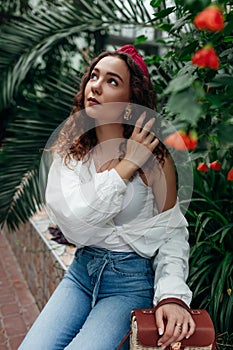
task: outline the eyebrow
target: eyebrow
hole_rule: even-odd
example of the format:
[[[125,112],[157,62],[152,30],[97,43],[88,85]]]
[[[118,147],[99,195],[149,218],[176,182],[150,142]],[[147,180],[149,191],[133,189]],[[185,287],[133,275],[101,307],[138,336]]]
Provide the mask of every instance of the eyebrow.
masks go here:
[[[110,75],[116,77],[123,83],[124,82],[121,76],[116,73],[112,72],[108,72],[105,74]],[[94,68],[93,71],[97,71],[99,74],[100,70],[98,68]]]

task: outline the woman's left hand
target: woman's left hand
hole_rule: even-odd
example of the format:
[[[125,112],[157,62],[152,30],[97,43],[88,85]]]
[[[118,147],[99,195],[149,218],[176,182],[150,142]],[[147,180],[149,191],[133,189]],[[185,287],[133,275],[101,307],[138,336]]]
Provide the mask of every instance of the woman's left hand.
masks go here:
[[[171,304],[166,304],[159,307],[156,311],[156,322],[158,329],[158,331],[161,336],[159,339],[158,344],[162,348],[180,341],[184,338],[188,338],[194,333],[195,329],[195,324],[190,313],[186,309],[181,306],[176,304],[170,303]],[[164,323],[164,319],[168,320],[167,321],[166,327]]]

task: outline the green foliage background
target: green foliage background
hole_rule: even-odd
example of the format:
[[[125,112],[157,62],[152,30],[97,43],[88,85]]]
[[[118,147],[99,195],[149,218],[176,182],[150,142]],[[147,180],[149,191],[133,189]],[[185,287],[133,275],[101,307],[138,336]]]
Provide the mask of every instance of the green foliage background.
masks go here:
[[[187,213],[190,229],[191,254],[189,283],[194,293],[193,306],[207,308],[211,315],[216,328],[221,349],[228,349],[232,345],[233,331],[232,276],[233,264],[232,181],[227,181],[227,173],[233,166],[232,154],[233,130],[233,1],[218,1],[224,11],[225,27],[221,32],[198,31],[191,22],[196,14],[212,2],[208,0],[177,0],[171,5],[169,1],[152,0],[150,11],[141,0],[98,0],[94,1],[72,0],[39,1],[36,7],[32,7],[29,1],[15,1],[0,1],[1,20],[0,25],[0,131],[1,146],[0,153],[0,222],[13,230],[28,219],[42,204],[40,198],[38,184],[38,171],[42,150],[52,132],[69,114],[82,74],[91,57],[95,56],[101,48],[101,42],[108,43],[109,30],[117,26],[131,25],[140,28],[155,28],[160,35],[152,42],[157,47],[162,48],[162,54],[147,54],[146,59],[156,89],[158,111],[162,117],[168,118],[177,129],[196,130],[198,137],[198,148],[190,154],[193,162],[194,180],[193,197]],[[220,70],[201,69],[191,64],[191,56],[208,42],[212,43],[220,59]],[[223,167],[219,172],[210,169],[208,173],[201,173],[196,171],[197,164],[202,161],[209,163],[218,159]],[[139,49],[149,40],[145,34],[140,35],[132,40]],[[74,60],[78,63],[74,69]]]

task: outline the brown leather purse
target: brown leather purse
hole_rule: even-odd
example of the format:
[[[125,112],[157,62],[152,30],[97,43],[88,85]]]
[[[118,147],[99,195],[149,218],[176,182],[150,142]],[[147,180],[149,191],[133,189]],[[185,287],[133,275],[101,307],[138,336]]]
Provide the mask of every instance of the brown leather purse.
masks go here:
[[[203,309],[198,309],[194,310],[189,308],[185,303],[178,299],[174,298],[168,298],[161,301],[156,307],[151,309],[136,309],[131,312],[131,330],[123,339],[118,348],[119,350],[128,337],[130,337],[130,350],[162,350],[157,345],[159,337],[155,320],[155,313],[157,308],[162,305],[169,303],[175,303],[180,305],[190,312],[196,325],[195,333],[188,339],[184,339],[180,342],[166,348],[166,350],[171,350],[169,349],[178,350],[215,350],[216,347],[215,342],[215,330],[211,319],[207,311]]]

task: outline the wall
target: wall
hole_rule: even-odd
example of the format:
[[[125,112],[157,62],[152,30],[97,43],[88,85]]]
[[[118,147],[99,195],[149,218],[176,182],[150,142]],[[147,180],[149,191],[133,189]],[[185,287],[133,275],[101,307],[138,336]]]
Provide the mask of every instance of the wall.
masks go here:
[[[9,241],[22,271],[39,308],[42,309],[45,304],[65,273],[65,271],[73,259],[75,248],[73,247],[58,244],[51,240],[51,236],[48,231],[49,221],[45,213],[41,212],[35,216],[27,223],[21,226],[20,229],[14,232],[8,232],[6,228],[5,231],[6,236]]]

